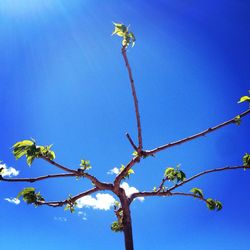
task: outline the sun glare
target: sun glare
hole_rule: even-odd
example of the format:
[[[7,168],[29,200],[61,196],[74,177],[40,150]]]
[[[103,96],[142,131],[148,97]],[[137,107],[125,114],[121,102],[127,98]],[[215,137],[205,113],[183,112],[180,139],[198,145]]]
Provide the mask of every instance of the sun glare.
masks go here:
[[[50,7],[53,2],[57,2],[57,0],[10,0],[1,0],[0,3],[0,8],[1,14],[6,15],[6,14],[13,15],[25,15],[32,14],[45,10]]]

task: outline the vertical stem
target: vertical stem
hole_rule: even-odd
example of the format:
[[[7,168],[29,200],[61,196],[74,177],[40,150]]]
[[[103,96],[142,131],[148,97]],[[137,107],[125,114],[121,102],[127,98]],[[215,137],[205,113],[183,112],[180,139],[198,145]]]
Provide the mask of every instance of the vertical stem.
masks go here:
[[[136,93],[135,86],[133,78],[131,69],[128,60],[126,52],[126,46],[123,46],[122,49],[122,53],[128,72],[130,81],[134,102],[136,117],[137,124],[138,136],[138,153],[141,153],[142,151],[142,134],[141,127],[140,116],[138,104],[138,101]]]
[[[128,211],[124,212],[123,223],[124,231],[125,247],[126,250],[132,250],[134,249],[133,242],[132,225],[131,216],[129,207],[128,206]]]
[[[125,249],[128,250],[134,250],[133,242],[132,223],[130,209],[129,205],[130,205],[129,201],[126,195],[124,190],[120,188],[120,193],[119,197],[121,202],[121,205],[123,213],[123,220],[122,218],[123,229],[125,244]]]

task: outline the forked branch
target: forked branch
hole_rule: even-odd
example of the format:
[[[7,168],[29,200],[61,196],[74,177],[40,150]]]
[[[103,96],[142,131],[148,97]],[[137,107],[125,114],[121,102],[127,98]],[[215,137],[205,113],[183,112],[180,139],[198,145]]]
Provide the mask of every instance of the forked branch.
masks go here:
[[[70,202],[74,203],[75,202],[79,199],[83,197],[91,194],[98,191],[100,189],[96,187],[93,188],[88,190],[84,192],[78,194],[70,198],[70,200],[68,199],[66,199],[62,201],[48,201],[50,202],[43,201],[39,201],[38,200],[37,205],[46,205],[54,207],[59,207],[65,205],[66,205]]]
[[[141,153],[143,145],[142,144],[142,134],[140,116],[138,102],[135,86],[133,78],[132,72],[127,56],[126,50],[126,46],[123,46],[122,49],[122,54],[125,62],[129,77],[131,87],[133,98],[135,110],[137,124],[138,140],[138,148],[137,150],[139,154]]]
[[[201,132],[185,138],[180,140],[163,145],[151,150],[148,150],[144,151],[144,154],[147,155],[152,155],[165,149],[179,145],[195,139],[199,137],[204,136],[209,133],[214,132],[214,131],[226,126],[230,124],[236,123],[235,120],[235,116],[234,118],[210,128],[207,129]],[[241,118],[249,114],[250,113],[250,109],[249,109],[244,112],[238,115]]]
[[[165,181],[163,181],[158,189],[154,191],[147,191],[135,193],[131,195],[130,199],[130,203],[136,198],[140,197],[159,196],[169,196],[174,195],[174,193],[172,193],[172,191],[185,184],[197,178],[210,173],[228,170],[245,169],[250,169],[250,166],[229,166],[227,167],[219,168],[208,170],[206,170],[191,177],[171,187],[164,191],[162,191],[162,186],[164,182]],[[194,196],[194,194],[185,194],[188,196]],[[180,194],[181,193],[176,193],[176,194]]]
[[[5,178],[0,175],[0,181],[11,182],[28,182],[32,183],[37,181],[41,181],[46,179],[55,178],[57,178],[72,177],[76,176],[76,174],[68,173],[66,173],[61,174],[52,174],[44,176],[37,177],[33,178]]]

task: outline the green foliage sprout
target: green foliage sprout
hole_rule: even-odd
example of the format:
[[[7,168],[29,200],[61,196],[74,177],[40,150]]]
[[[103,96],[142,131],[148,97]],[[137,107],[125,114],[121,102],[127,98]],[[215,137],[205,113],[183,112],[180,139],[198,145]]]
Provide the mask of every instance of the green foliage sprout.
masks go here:
[[[26,160],[28,165],[31,166],[35,158],[39,158],[44,157],[50,160],[54,160],[56,156],[55,155],[54,151],[51,150],[52,145],[46,146],[37,146],[35,140],[24,140],[16,143],[12,146],[13,151],[12,151],[16,159],[18,159],[22,157],[22,156],[26,156]]]
[[[117,35],[123,38],[122,43],[122,47],[123,45],[126,49],[131,43],[132,48],[135,44],[135,42],[136,40],[134,35],[133,32],[129,31],[129,26],[125,26],[125,25],[121,23],[117,23],[113,22],[113,23],[115,27],[114,31],[113,31],[112,35]]]
[[[35,204],[36,207],[37,205],[37,203],[41,201],[44,201],[44,199],[41,195],[40,192],[36,193],[35,190],[35,188],[31,187],[27,187],[29,188],[24,188],[23,190],[19,192],[16,198],[18,199],[22,196],[24,201],[28,204]]]
[[[186,176],[184,172],[179,169],[180,165],[177,165],[176,169],[172,167],[167,168],[164,173],[164,175],[168,180],[173,181],[177,183],[185,180]]]

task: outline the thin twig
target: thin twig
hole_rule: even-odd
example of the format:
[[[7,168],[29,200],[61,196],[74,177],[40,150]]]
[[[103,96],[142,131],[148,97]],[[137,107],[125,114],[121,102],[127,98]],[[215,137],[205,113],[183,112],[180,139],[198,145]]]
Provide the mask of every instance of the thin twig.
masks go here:
[[[243,169],[250,169],[250,166],[230,166],[226,167],[218,168],[214,169],[206,170],[195,175],[179,183],[174,185],[174,186],[169,188],[168,191],[170,191],[174,190],[179,187],[199,177],[206,174],[216,172],[228,170]]]
[[[190,197],[197,198],[207,203],[208,203],[207,199],[203,198],[205,197],[195,195],[195,194],[190,193],[176,192],[172,193],[171,191],[171,196],[179,195],[182,196],[189,196]]]
[[[111,190],[113,189],[113,185],[110,183],[105,183],[100,181],[95,177],[89,174],[84,172],[85,171],[81,171],[70,169],[61,165],[61,164],[56,163],[56,162],[49,159],[45,157],[40,157],[45,160],[51,164],[61,169],[70,173],[72,173],[76,176],[81,177],[86,177],[88,179],[96,186],[101,190],[106,190],[104,189]]]
[[[57,207],[62,206],[68,204],[69,200],[67,199],[66,199],[62,201],[48,201],[50,202],[41,201],[37,202],[37,205],[46,205],[54,207]],[[74,196],[70,198],[70,201],[74,203],[75,202],[79,199],[83,197],[91,194],[99,190],[99,188],[95,187],[93,188],[88,190],[84,192],[80,193],[79,194]]]
[[[163,191],[162,190],[165,183],[168,179],[168,177],[164,177],[162,180],[160,185],[156,191],[157,192]]]
[[[38,181],[44,180],[45,179],[54,178],[58,178],[63,177],[61,178],[68,177],[76,176],[76,174],[66,173],[62,173],[64,174],[54,174],[43,176],[32,178],[5,178],[0,175],[0,181],[11,182],[28,182],[32,183]]]
[[[64,165],[59,164],[54,161],[49,159],[49,158],[42,156],[41,159],[42,159],[59,168],[67,172],[71,173],[78,174],[78,171],[71,169],[68,168],[63,166]]]
[[[130,143],[136,152],[138,149],[130,136],[129,133],[126,133],[126,137],[127,137]]]
[[[138,139],[138,153],[140,154],[142,150],[143,145],[142,144],[142,134],[141,125],[139,109],[137,96],[135,88],[135,86],[134,82],[131,68],[127,57],[126,50],[126,46],[123,46],[122,49],[122,54],[125,61],[126,66],[128,71],[130,81],[132,92],[134,103],[136,118],[137,123]]]
[[[128,172],[136,163],[140,161],[140,156],[135,156],[137,157],[133,157],[131,160],[121,172],[117,176],[114,182],[115,193],[116,192],[117,194],[119,187],[119,185],[122,179],[125,178]]]
[[[250,166],[233,166],[231,167],[226,167],[208,170],[204,171],[189,178],[178,184],[176,184],[172,187],[166,190],[167,191],[158,192],[158,190],[154,191],[147,191],[139,192],[132,194],[129,200],[130,200],[130,204],[135,198],[141,197],[158,196],[162,196],[181,195],[185,195],[182,193],[179,192],[173,193],[171,191],[183,185],[188,182],[192,181],[192,180],[201,176],[209,173],[222,171],[226,170],[245,169],[250,169]],[[196,198],[201,198],[193,194],[185,194],[186,196],[192,196]]]
[[[143,151],[145,155],[151,155],[161,151],[168,148],[179,145],[186,142],[190,141],[202,136],[206,136],[205,135],[214,131],[230,124],[235,123],[235,116],[234,118],[215,126],[207,129],[201,132],[191,136],[185,138],[180,140],[163,145],[151,150],[149,150]],[[249,114],[250,113],[250,109],[249,109],[244,112],[240,114],[239,113],[240,118],[241,118]]]

